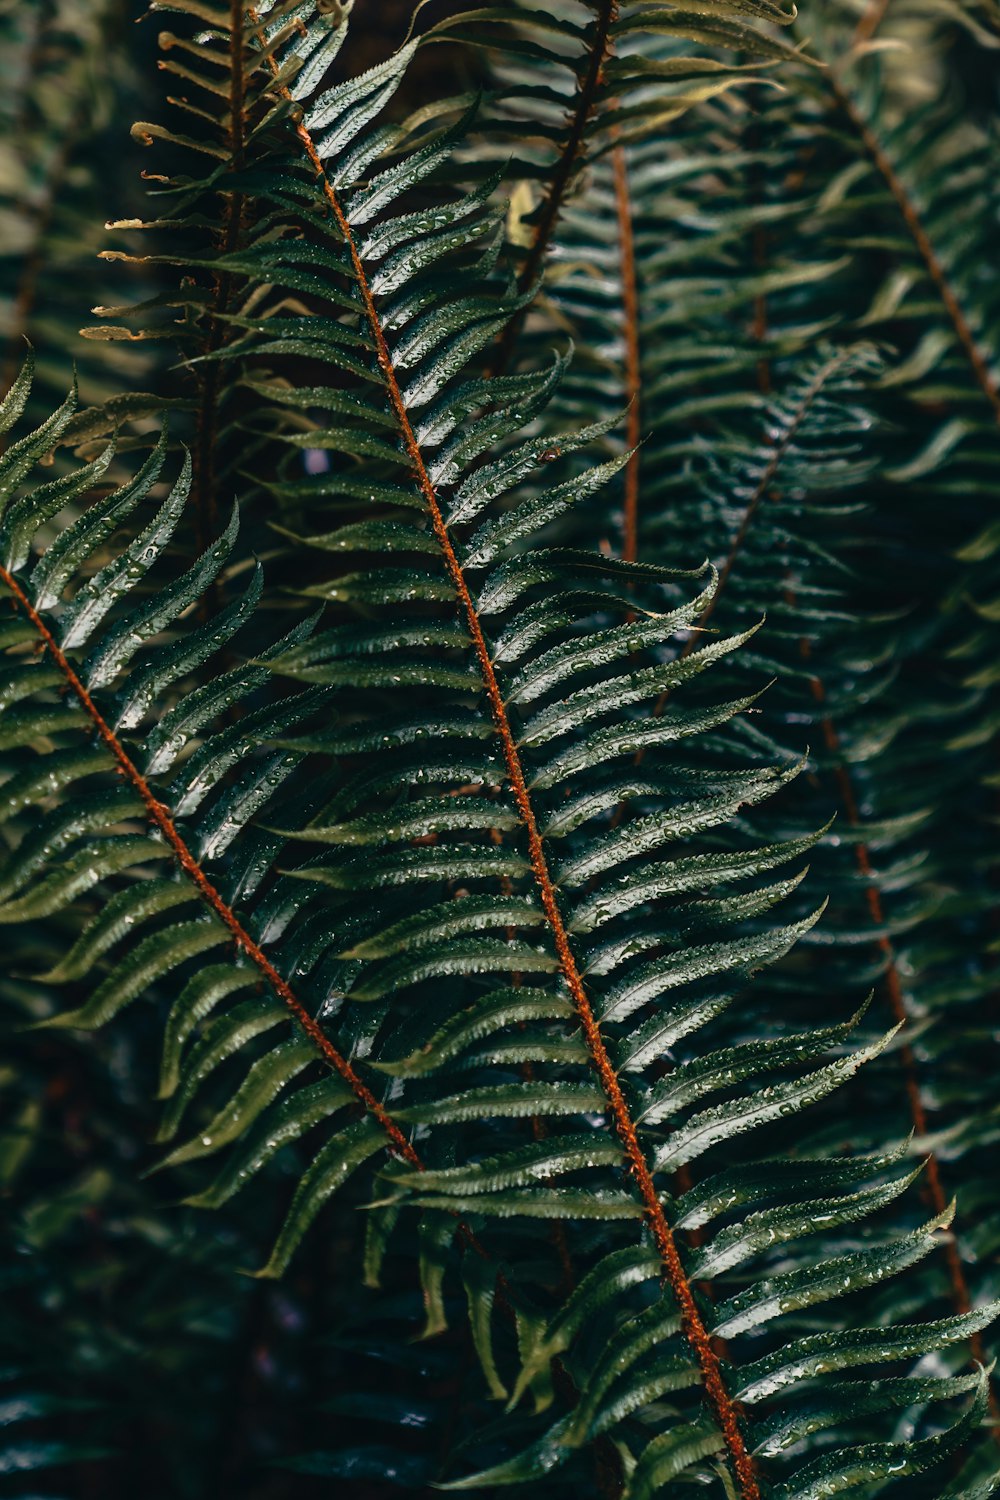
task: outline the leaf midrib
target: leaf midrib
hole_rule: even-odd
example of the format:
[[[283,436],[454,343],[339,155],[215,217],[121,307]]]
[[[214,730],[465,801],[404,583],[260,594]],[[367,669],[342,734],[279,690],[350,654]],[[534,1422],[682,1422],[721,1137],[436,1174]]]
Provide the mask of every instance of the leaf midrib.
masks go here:
[[[169,808],[161,802],[110,725],[21,585],[7,569],[0,565],[0,577],[39,635],[49,655],[87,715],[97,735],[112,756],[121,775],[132,785],[144,805],[149,820],[160,832],[179,865],[205,902],[229,931],[236,946],[259,971],[327,1063],[343,1078],[357,1099],[385,1131],[395,1151],[418,1169],[423,1165],[411,1143],[346,1058],[342,1056],[206,874],[179,831]]]

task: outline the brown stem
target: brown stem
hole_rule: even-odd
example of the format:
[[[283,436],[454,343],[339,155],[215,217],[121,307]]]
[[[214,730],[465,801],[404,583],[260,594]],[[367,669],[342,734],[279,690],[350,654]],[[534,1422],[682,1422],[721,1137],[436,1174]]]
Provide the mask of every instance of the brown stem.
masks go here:
[[[421,1166],[413,1146],[350,1064],[338,1051],[217,890],[179,832],[169,809],[158,798],[103,715],[89,692],[17,580],[1,565],[0,577],[35,628],[43,644],[92,723],[96,734],[111,754],[121,775],[138,793],[151,823],[159,830],[178,863],[204,901],[232,935],[237,950],[244,952],[286,1007],[325,1060],[347,1083],[357,1099],[384,1129],[395,1151],[412,1165]]]
[[[940,266],[932,246],[890,163],[835,78],[831,80],[838,101],[849,115],[897,201],[929,271],[937,285],[980,384],[1000,421],[1000,400],[995,383],[977,349],[968,324]],[[720,574],[717,591],[697,623],[703,625],[717,606],[743,546],[752,521],[804,419],[823,386],[849,354],[848,350],[832,358],[819,372],[804,395],[801,406],[776,449],[748,503]],[[820,720],[826,748],[838,759],[835,776],[848,823],[856,829],[861,822],[850,775],[841,755],[839,735],[828,712]],[[927,1120],[921,1096],[915,1056],[908,1041],[899,1047],[905,1091],[915,1132],[922,1137],[927,1135]],[[909,1023],[894,947],[884,930],[876,941],[886,960],[885,985],[890,1009],[897,1023]],[[885,929],[884,913],[867,844],[855,843],[855,861],[865,882],[866,905],[874,927]],[[615,147],[615,174],[623,263],[631,256],[631,218],[628,212],[628,184],[622,148]],[[959,1314],[970,1311],[971,1299],[957,1244],[952,1237],[943,1244],[954,1305]],[[936,1155],[931,1152],[925,1165],[927,1190],[934,1214],[944,1214],[948,1204]],[[887,0],[869,6],[858,28],[858,38],[873,36],[889,4]],[[626,502],[624,558],[635,560],[636,515]],[[767,331],[766,299],[755,298],[753,328],[755,338],[762,343]],[[758,389],[767,395],[771,385],[769,364],[762,358],[757,367]],[[974,1359],[984,1366],[988,1363],[982,1337],[977,1332],[969,1339]],[[810,688],[817,702],[824,704],[827,696],[820,677],[810,677]],[[760,264],[764,251],[763,230],[754,232],[754,259]],[[994,1420],[1000,1418],[1000,1404],[991,1382],[989,1401]],[[682,659],[693,650],[697,639],[693,634],[682,649]],[[623,275],[627,328],[631,322],[628,309],[628,280]],[[627,345],[627,377],[632,390],[638,390],[637,380],[633,385],[628,361],[631,350]],[[653,711],[662,714],[668,695],[662,694]],[[683,1190],[692,1184],[686,1171],[678,1184]],[[808,641],[800,642],[803,658],[809,657]],[[635,289],[633,260],[632,296]]]
[[[623,145],[617,144],[612,152],[622,288],[623,331],[625,346],[625,381],[628,406],[626,444],[631,453],[624,472],[624,513],[622,559],[635,562],[638,552],[639,472],[639,445],[641,437],[641,372],[638,294],[632,207],[626,151]]]
[[[570,1289],[575,1280],[564,1226],[556,1220],[553,1225],[553,1239],[563,1278]],[[456,1235],[461,1243],[484,1260],[492,1260],[476,1234],[454,1213],[457,1223]],[[300,125],[298,132],[312,164],[323,182],[325,195],[332,198],[332,190],[310,136]],[[511,1285],[503,1272],[499,1270],[496,1281],[498,1304],[513,1317],[513,1297]],[[571,1377],[558,1360],[553,1362],[553,1371],[563,1388],[571,1393],[573,1402],[578,1401],[578,1391]],[[609,1456],[607,1439],[598,1439],[598,1451],[607,1474],[617,1471],[616,1459],[613,1448]],[[420,1171],[426,1170],[426,1164],[412,1146],[407,1143],[408,1151],[406,1158]],[[545,1124],[540,1117],[532,1117],[532,1127],[538,1139],[544,1138]],[[260,22],[252,8],[249,12],[252,25]],[[490,830],[495,842],[500,842],[502,837],[497,830]],[[276,74],[277,68],[273,58],[268,59],[272,74]],[[290,98],[288,90],[283,87],[280,92],[286,99]],[[526,1070],[530,1077],[530,1064],[525,1064]]]
[[[222,386],[222,367],[219,361],[211,359],[203,366],[193,459],[193,496],[196,520],[196,543],[199,554],[208,549],[218,532],[219,512],[217,488],[216,457],[220,397]],[[243,166],[245,148],[245,73],[244,62],[245,0],[230,0],[229,57],[229,147],[233,169],[237,171]],[[229,308],[234,279],[227,273],[217,273],[214,278],[212,296],[208,312],[208,330],[204,352],[212,356],[223,346],[226,336],[224,317]],[[226,257],[237,248],[243,227],[244,199],[242,193],[225,193],[220,249]]]
[[[549,1219],[546,1224],[556,1254],[561,1276],[561,1290],[565,1296],[575,1287],[576,1280],[564,1221],[557,1219]],[[548,1123],[544,1116],[535,1113],[530,1116],[530,1127],[534,1141],[541,1142],[549,1137]],[[533,1084],[536,1076],[533,1063],[528,1059],[519,1064],[519,1074],[528,1085]],[[514,883],[509,876],[503,875],[499,883],[503,896],[510,896],[514,890]],[[491,828],[488,833],[494,847],[502,847],[504,840],[502,830]],[[523,974],[516,971],[511,974],[511,985],[518,990],[523,985]],[[504,929],[507,941],[513,943],[517,936],[515,927],[510,926]],[[518,1029],[523,1032],[527,1030],[527,1022],[521,1021]]]
[[[745,509],[739,527],[720,573],[717,591],[697,623],[702,627],[718,604],[744,544],[748,531],[807,413],[829,379],[851,354],[847,349],[832,357],[819,371],[803,395],[800,406],[775,449]],[[847,820],[852,827],[860,826],[861,821],[851,779],[841,753],[839,735],[829,714],[822,715],[821,727],[827,749],[838,758],[835,777]],[[927,1120],[920,1093],[916,1061],[911,1045],[905,1040],[899,1049],[905,1089],[914,1131],[922,1137],[927,1135]],[[875,941],[886,959],[885,983],[888,1002],[896,1022],[909,1023],[894,947],[884,931]],[[859,841],[855,846],[855,860],[865,881],[866,904],[874,927],[885,928],[884,913],[867,845]],[[959,1314],[969,1311],[972,1303],[956,1242],[952,1237],[943,1243],[954,1305]],[[935,1153],[928,1155],[925,1171],[928,1194],[936,1214],[944,1213],[948,1203]],[[980,1334],[974,1334],[970,1341],[974,1358],[982,1365],[988,1363]],[[824,704],[826,696],[821,679],[812,675],[809,685],[816,701]],[[991,1385],[989,1406],[995,1419],[1000,1419],[1000,1404]],[[693,651],[697,638],[692,634],[681,651],[682,660]],[[662,693],[653,713],[661,714],[669,696]],[[808,642],[799,645],[804,658],[809,656]]]
[[[518,811],[526,833],[530,863],[566,984],[578,1016],[593,1065],[607,1099],[616,1130],[642,1202],[646,1218],[680,1311],[686,1336],[697,1357],[707,1395],[726,1442],[744,1500],[759,1500],[760,1493],[751,1459],[737,1421],[736,1408],[725,1387],[719,1359],[710,1342],[644,1154],[633,1121],[574,956],[559,906],[522,764],[481,623],[406,408],[376,305],[349,221],[324,170],[320,156],[306,127],[300,123],[296,128],[347,249],[391,407],[418,486],[426,502],[432,526],[469,631]]]
[[[539,216],[533,230],[532,241],[518,279],[518,289],[522,294],[531,287],[539,273],[574,173],[574,169],[583,147],[586,128],[594,109],[597,94],[611,50],[610,30],[618,15],[618,0],[602,0],[594,26],[593,38],[588,50],[586,72],[578,88],[573,109],[569,117],[567,135],[559,154]],[[527,309],[522,309],[514,315],[498,342],[491,373],[496,376],[505,370],[512,356]]]
[[[857,25],[852,40],[853,46],[872,40],[876,34],[889,8],[889,0],[870,0]]]
[[[765,348],[768,331],[768,307],[766,294],[760,292],[754,297],[753,308],[752,334],[760,350],[756,365],[757,384],[759,393],[765,397],[770,395],[772,388],[771,366]],[[753,262],[758,271],[762,273],[768,262],[768,238],[766,228],[759,223],[754,226],[752,237]],[[763,199],[764,173],[760,167],[752,169],[750,185],[752,202],[755,208],[760,208]],[[760,150],[760,130],[755,120],[748,130],[748,142],[754,155]],[[786,185],[791,187],[790,180]]]
[[[883,930],[875,942],[886,961],[884,980],[890,1010],[895,1020],[905,1027],[910,1023],[894,947],[885,930],[885,916],[867,844],[859,841],[854,846],[855,862],[864,881],[866,904],[873,926]],[[834,776],[848,823],[856,829],[861,821],[852,780],[841,750],[840,737],[829,712],[823,711],[820,724],[825,746],[836,761]],[[917,1136],[927,1136],[927,1121],[920,1090],[916,1059],[909,1041],[903,1040],[899,1052],[911,1120]],[[971,1301],[961,1260],[954,1237],[943,1242],[954,1307],[960,1315],[970,1310]],[[928,1200],[935,1215],[945,1214],[948,1204],[936,1155],[931,1152],[925,1166],[925,1181]],[[874,0],[868,6],[855,33],[855,42],[873,37],[887,9],[889,0]],[[754,302],[754,336],[762,343],[767,331],[767,299],[761,295]],[[766,358],[758,361],[758,389],[766,395],[771,389],[770,368]],[[969,1339],[973,1357],[981,1364],[987,1364],[984,1344],[978,1332]],[[826,705],[826,691],[820,676],[810,676],[810,689],[817,703]],[[757,264],[764,263],[765,233],[760,227],[754,231],[754,253]],[[991,1411],[996,1419],[1000,1411],[992,1382],[989,1395]],[[798,648],[804,661],[810,658],[810,643],[803,637]],[[787,597],[791,604],[795,600],[790,590]],[[729,567],[735,559],[731,553]]]
[[[910,200],[905,187],[874,133],[833,71],[828,74],[829,84],[838,105],[859,136],[869,156],[884,180],[897,205],[926,268],[937,289],[979,386],[991,406],[995,420],[1000,424],[1000,388],[976,342],[975,337],[914,204]]]

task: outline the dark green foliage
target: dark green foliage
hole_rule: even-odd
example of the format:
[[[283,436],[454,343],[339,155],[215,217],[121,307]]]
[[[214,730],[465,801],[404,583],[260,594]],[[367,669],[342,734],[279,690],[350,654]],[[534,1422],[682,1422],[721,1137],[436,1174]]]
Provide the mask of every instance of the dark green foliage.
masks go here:
[[[96,259],[107,244],[106,218],[140,213],[143,196],[135,178],[140,162],[121,158],[128,148],[120,124],[138,109],[140,75],[154,63],[144,36],[130,37],[139,10],[126,0],[38,0],[38,4],[4,5],[0,11],[3,143],[0,152],[0,329],[3,390],[9,386],[24,358],[26,338],[38,349],[38,383],[31,411],[39,419],[63,396],[76,364],[86,402],[108,401],[125,388],[141,391],[152,379],[148,350],[121,345],[96,349],[81,336],[80,328],[96,305],[125,296],[149,297],[159,289],[145,276],[123,289],[121,274]],[[103,165],[110,154],[124,169],[113,204],[107,199]]]
[[[0,1163],[9,1216],[2,1275],[17,1304],[0,1353],[12,1442],[0,1452],[0,1492],[60,1482],[64,1493],[364,1497],[445,1489],[637,1499],[698,1490],[730,1500],[812,1500],[841,1493],[980,1500],[1000,1490],[991,1340],[999,1298],[995,1188],[995,520],[989,508],[1000,414],[986,258],[996,224],[991,11],[911,0],[797,16],[764,0],[412,10],[413,28],[375,54],[347,4],[284,0],[258,7],[155,3],[173,117],[152,100],[132,136],[151,147],[153,213],[116,227],[145,292],[104,301],[82,380],[53,414],[30,351],[11,365],[0,470],[0,582],[11,606],[0,627],[0,900],[9,1045]],[[869,45],[880,28],[934,63],[933,103],[893,49]],[[69,88],[93,43],[84,32],[44,59]],[[172,371],[116,361],[136,339],[171,350]],[[29,207],[38,288],[60,266]],[[45,386],[69,351],[34,325]],[[115,42],[122,79],[145,61]]]

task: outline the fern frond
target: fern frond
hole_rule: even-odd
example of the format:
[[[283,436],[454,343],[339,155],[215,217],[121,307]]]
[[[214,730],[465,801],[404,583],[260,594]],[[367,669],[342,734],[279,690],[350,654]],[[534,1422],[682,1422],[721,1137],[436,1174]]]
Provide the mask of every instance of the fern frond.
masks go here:
[[[57,1025],[100,1026],[163,977],[197,955],[233,945],[235,957],[196,974],[178,1001],[169,1032],[173,1052],[225,996],[266,983],[281,1006],[251,1001],[237,1024],[228,1018],[192,1070],[197,1083],[224,1055],[289,1013],[305,1035],[279,1049],[281,1083],[293,1078],[317,1053],[341,1076],[348,1094],[326,1089],[325,1109],[335,1109],[353,1093],[409,1160],[413,1149],[347,1061],[340,1055],[207,872],[286,781],[302,755],[279,751],[258,759],[212,794],[266,735],[284,733],[316,711],[326,694],[312,689],[207,733],[220,711],[244,703],[269,676],[265,663],[238,668],[180,700],[131,749],[121,729],[143,722],[155,702],[229,642],[259,593],[259,579],[252,580],[248,600],[179,641],[155,646],[123,695],[104,706],[109,691],[146,641],[172,625],[224,567],[235,537],[236,518],[214,549],[182,575],[100,629],[110,610],[128,599],[163,553],[187,497],[191,469],[186,467],[154,518],[126,549],[79,585],[68,604],[61,596],[111,534],[147,497],[164,463],[164,442],[132,482],[80,514],[36,560],[24,544],[27,524],[63,508],[92,480],[89,469],[18,499],[4,517],[2,579],[26,628],[7,632],[13,650],[32,638],[43,654],[11,663],[9,702],[19,704],[5,747],[26,754],[26,766],[7,777],[5,813],[8,820],[56,793],[69,794],[84,778],[99,777],[108,783],[53,808],[8,857],[2,878],[4,922],[48,912],[122,867],[173,860],[174,878],[143,878],[110,900],[49,978],[83,978],[106,952],[133,938],[84,1007],[58,1016]],[[53,443],[74,413],[71,399],[44,431],[11,446],[3,461],[5,479],[18,476],[32,456]],[[257,891],[282,840],[251,844],[246,865],[237,860],[230,876],[244,903]],[[260,1106],[251,1086],[239,1115],[220,1124],[221,1139],[202,1139],[201,1146],[216,1148]],[[159,926],[155,919],[192,902],[208,912]],[[54,689],[64,691],[69,710],[54,719],[45,702]],[[309,634],[308,621],[277,646],[279,653]],[[146,837],[127,829],[137,818],[150,826]],[[266,1061],[261,1073],[274,1085],[275,1067]],[[169,805],[160,788],[171,770]],[[177,762],[197,735],[198,750]],[[168,1091],[178,1082],[168,1066]]]
[[[542,12],[526,6],[482,8],[437,22],[426,31],[425,40],[460,39],[478,45],[492,41],[501,65],[489,101],[498,117],[484,133],[484,149],[492,151],[495,137],[542,143],[545,153],[512,163],[511,171],[532,201],[530,209],[521,202],[512,247],[519,260],[518,287],[526,295],[539,283],[559,225],[587,167],[611,150],[667,127],[704,99],[719,96],[743,81],[747,69],[790,59],[794,54],[779,32],[793,17],[769,0],[717,5],[695,12],[672,6],[619,5],[616,0],[597,0],[587,6],[593,18],[581,25],[578,4]],[[514,353],[525,313],[518,312],[502,335],[491,366],[495,374],[506,369]],[[672,51],[661,56],[660,38],[670,39]]]
[[[511,1055],[541,1068],[591,1065],[597,1085],[557,1078],[526,1088],[519,1082],[465,1086],[456,1095],[450,1078],[440,1080],[445,1093],[397,1110],[398,1117],[438,1133],[442,1127],[543,1113],[554,1120],[600,1109],[615,1130],[636,1191],[636,1206],[649,1225],[656,1254],[645,1263],[663,1268],[718,1426],[682,1445],[683,1468],[721,1445],[727,1449],[744,1495],[758,1494],[756,1479],[691,1282],[652,1175],[699,1157],[704,1150],[820,1098],[885,1044],[881,1041],[804,1076],[697,1113],[648,1155],[604,1033],[604,1027],[625,1021],[672,987],[702,981],[732,968],[751,967],[784,951],[808,922],[759,939],[750,935],[678,953],[676,972],[661,960],[626,971],[607,992],[598,980],[603,968],[620,965],[623,957],[662,948],[672,941],[671,927],[641,925],[608,949],[578,954],[573,938],[572,889],[661,849],[665,840],[690,835],[688,823],[653,815],[602,835],[578,861],[562,859],[557,869],[545,843],[550,813],[538,790],[565,782],[567,769],[545,760],[547,744],[589,730],[590,725],[683,684],[742,638],[672,660],[668,657],[618,675],[612,666],[641,643],[649,651],[657,631],[641,638],[634,623],[598,636],[607,654],[571,637],[554,648],[572,686],[558,673],[541,692],[560,695],[522,718],[509,670],[521,657],[504,647],[504,615],[514,633],[524,628],[518,615],[543,577],[572,597],[578,588],[579,558],[511,551],[588,488],[589,479],[556,486],[484,521],[485,507],[515,479],[529,455],[515,453],[508,467],[481,481],[477,470],[465,481],[460,468],[450,476],[446,499],[432,475],[439,445],[452,433],[457,409],[447,410],[448,383],[483,344],[479,335],[437,356],[432,346],[415,377],[403,373],[410,361],[394,357],[401,317],[415,299],[428,330],[434,325],[428,308],[447,308],[447,280],[422,281],[436,253],[423,242],[408,262],[398,248],[419,226],[405,217],[374,228],[364,189],[338,190],[338,157],[325,164],[317,133],[337,118],[336,89],[306,108],[297,133],[317,177],[345,252],[330,300],[334,308],[347,307],[352,283],[361,311],[360,321],[319,319],[315,334],[306,321],[271,350],[290,353],[307,348],[341,374],[371,379],[376,393],[359,402],[358,418],[381,428],[388,412],[401,443],[398,459],[382,447],[377,456],[385,465],[375,503],[396,502],[394,550],[405,553],[399,564],[361,579],[346,575],[320,589],[330,599],[363,598],[367,607],[390,606],[401,644],[413,645],[425,615],[399,609],[441,597],[437,583],[404,558],[425,553],[428,530],[439,546],[441,568],[480,681],[480,712],[489,715],[508,791],[495,806],[463,808],[455,782],[442,781],[443,796],[415,807],[415,821],[369,814],[362,823],[318,821],[314,835],[334,847],[311,871],[317,881],[343,892],[387,890],[408,880],[473,882],[493,874],[533,882],[551,947],[585,1045],[554,1047],[550,1038],[525,1039]],[[788,1272],[784,1294],[751,1292],[731,1298],[716,1326],[737,1334],[769,1319],[782,1301],[788,1308],[807,1306],[844,1286],[865,1286],[927,1254],[945,1220],[940,1217],[889,1247],[852,1252]],[[463,973],[526,968],[526,951],[519,945],[501,949],[434,938],[445,912],[434,905],[424,954],[378,972],[374,985],[364,980],[355,989],[358,1000],[391,1000],[426,1025],[426,1006],[405,998],[410,988]],[[698,855],[656,868],[659,892],[682,893],[707,879],[757,874],[805,846],[798,844],[738,856]],[[390,686],[381,670],[373,676],[367,657],[388,636],[382,626],[365,631],[336,626],[324,641],[331,653],[331,679],[362,690]],[[808,1054],[810,1044],[790,1037],[785,1051],[712,1055],[688,1102],[719,1085],[709,1078],[736,1080],[774,1059],[779,1067]],[[620,1192],[564,1195],[544,1193],[535,1210],[547,1216],[565,1212],[609,1221],[635,1216]],[[587,822],[611,810],[631,792],[615,779],[596,792],[584,792],[576,818],[566,826],[579,843]],[[467,845],[464,836],[470,829],[502,828],[512,819],[518,831],[514,847]],[[587,742],[573,769],[591,775],[607,737]],[[463,733],[463,714],[427,722],[424,734]],[[500,1216],[525,1214],[517,1193],[496,1197],[493,1207]],[[328,748],[377,747],[377,734],[368,739],[328,740]],[[465,228],[441,242],[437,256],[470,242]],[[593,975],[604,1000],[599,1020],[583,973]],[[361,839],[374,850],[362,860],[339,849]],[[410,483],[425,503],[423,515],[401,499]],[[486,1197],[476,1194],[455,1206],[486,1213]],[[664,739],[678,738],[677,719],[656,728]],[[661,1476],[659,1448],[647,1459],[651,1476]],[[412,785],[412,768],[400,765],[398,787]],[[879,1473],[890,1473],[896,1454],[886,1448]],[[677,625],[671,618],[661,624],[663,646]],[[439,1199],[417,1197],[427,1211],[441,1210]],[[426,843],[394,850],[393,844],[417,836]],[[307,667],[314,681],[323,669],[314,655]],[[480,407],[490,402],[490,387],[475,391]],[[283,1264],[291,1242],[284,1237],[275,1264]],[[357,97],[357,86],[343,93],[345,111]],[[359,349],[371,362],[366,372],[357,368]],[[447,693],[461,685],[452,678],[437,687]],[[438,668],[427,662],[427,681],[434,685]],[[588,566],[599,575],[607,566],[595,557]],[[639,794],[644,800],[657,795],[656,783]],[[386,763],[386,784],[392,786],[391,762]],[[927,1452],[937,1452],[943,1444],[935,1438]],[[420,1195],[421,1175],[409,1186]],[[499,616],[499,630],[483,623]],[[559,1170],[545,1157],[545,1173]],[[354,711],[364,720],[364,698]],[[685,616],[692,623],[703,604]],[[275,331],[264,321],[264,339]],[[468,538],[463,528],[479,523]],[[877,1461],[864,1450],[864,1464]]]

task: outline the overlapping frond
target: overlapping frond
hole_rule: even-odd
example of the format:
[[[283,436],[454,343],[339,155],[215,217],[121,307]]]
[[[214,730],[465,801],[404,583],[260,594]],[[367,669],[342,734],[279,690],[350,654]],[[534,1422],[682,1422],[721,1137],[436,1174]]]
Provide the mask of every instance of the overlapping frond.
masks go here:
[[[603,1],[586,7],[572,4],[543,12],[532,7],[483,9],[440,22],[426,34],[464,37],[494,44],[496,89],[487,96],[496,116],[484,133],[486,153],[510,138],[516,153],[508,171],[514,185],[508,228],[522,292],[530,291],[545,272],[549,256],[563,254],[563,222],[589,169],[613,161],[621,192],[623,154],[628,144],[674,133],[677,122],[691,110],[796,57],[783,32],[795,15],[775,4],[719,4],[693,9],[677,5],[620,5]],[[491,365],[494,372],[505,370],[515,353],[525,313],[517,313],[500,340]],[[585,8],[592,16],[584,23],[580,14]]]
[[[903,4],[888,8],[878,24],[905,43],[905,52],[841,60],[828,85],[800,107],[812,119],[819,214],[815,232],[842,238],[854,261],[839,294],[853,303],[858,324],[896,344],[898,353],[873,395],[885,423],[866,539],[852,538],[837,551],[858,569],[850,600],[860,619],[885,577],[884,605],[902,613],[893,638],[882,625],[886,684],[881,707],[863,730],[846,703],[827,705],[823,720],[845,788],[844,809],[858,827],[853,852],[888,964],[885,983],[917,1023],[915,1081],[907,1085],[919,1133],[929,1130],[948,1189],[958,1188],[972,1225],[990,1194],[985,1146],[991,1137],[992,1098],[982,1078],[978,1041],[995,986],[990,956],[993,898],[982,873],[990,867],[993,709],[982,612],[971,622],[967,601],[993,593],[983,507],[998,454],[993,289],[983,274],[983,230],[996,216],[991,134],[961,103],[948,77],[948,29],[966,23],[976,43],[991,45],[973,10],[960,18],[944,6],[913,7]],[[958,1305],[969,1295],[963,1284],[990,1286],[982,1255],[990,1231],[965,1239],[959,1222],[960,1257],[952,1257],[951,1280]],[[924,884],[933,902],[906,909],[914,877],[893,878],[889,858],[902,868],[917,825]],[[843,36],[832,11],[829,32],[816,43],[832,62]],[[902,58],[934,69],[930,91]],[[943,738],[949,749],[942,757],[933,742]],[[864,823],[871,818],[873,839],[865,840]]]
[[[976,754],[944,764],[918,741],[940,714],[977,713],[981,703],[942,674],[940,703],[926,703],[929,646],[939,622],[913,618],[914,599],[897,593],[880,615],[878,662],[865,635],[880,564],[890,566],[897,544],[890,525],[859,508],[858,485],[872,486],[880,458],[911,508],[915,474],[902,464],[894,428],[859,459],[857,443],[873,419],[829,401],[854,356],[831,351],[799,380],[788,357],[850,303],[853,267],[849,255],[808,267],[809,254],[837,243],[830,221],[850,222],[836,176],[812,148],[794,154],[795,132],[813,142],[826,82],[817,75],[804,101],[776,105],[782,135],[766,117],[753,119],[738,150],[720,148],[718,120],[705,155],[631,149],[626,159],[630,222],[622,235],[621,198],[610,175],[595,177],[563,235],[564,277],[553,281],[557,309],[582,343],[588,377],[574,385],[575,409],[592,417],[624,387],[638,398],[646,440],[624,496],[623,548],[631,554],[641,524],[646,558],[673,562],[704,543],[724,577],[711,624],[735,627],[768,611],[768,625],[753,646],[733,660],[776,675],[779,686],[765,701],[766,732],[793,753],[811,743],[815,775],[798,783],[799,817],[840,805],[842,824],[825,839],[811,880],[833,894],[832,927],[818,929],[817,985],[830,994],[882,974],[886,1005],[921,1038],[896,1048],[876,1091],[928,1143],[929,1120],[941,1107],[940,1080],[948,1073],[966,1119],[956,1138],[989,1140],[992,1110],[979,1082],[970,1093],[968,1037],[979,1034],[972,1012],[990,982],[988,967],[973,978],[968,963],[969,862],[953,839],[956,865],[929,862],[944,840],[931,832],[959,819],[975,830]],[[980,1275],[971,1242],[946,1246],[948,1281],[932,1276],[933,1294],[963,1310]],[[934,1157],[928,1171],[929,1194],[940,1210],[955,1176]],[[982,356],[971,358],[960,324],[949,331],[984,396]],[[990,1190],[973,1182],[963,1194],[972,1224]],[[935,154],[942,138],[911,118],[910,137]],[[863,317],[871,294],[857,280],[857,323],[877,330],[881,319]],[[607,513],[586,518],[586,531],[618,539]],[[696,207],[680,213],[674,185],[688,178]],[[883,377],[886,394],[910,379],[909,361]],[[667,217],[677,227],[667,255],[654,236]],[[965,224],[983,224],[981,196],[971,197]],[[704,496],[701,455],[709,455],[717,476]],[[964,865],[966,892],[941,903]],[[919,683],[925,697],[911,732],[907,721]],[[871,389],[867,401],[895,419],[891,404]],[[803,968],[790,966],[788,988],[801,992]],[[950,513],[947,528],[953,548],[963,525]],[[844,169],[844,192],[852,191],[860,168]],[[872,1114],[867,1141],[887,1138]],[[899,183],[889,179],[888,198],[898,214]],[[629,308],[629,263],[640,268]],[[955,962],[967,972],[960,994],[954,985]],[[930,1144],[948,1156],[947,1137],[937,1134]],[[870,233],[868,198],[856,207]],[[736,194],[726,200],[726,173],[734,174]],[[776,381],[786,388],[774,402],[766,398]],[[681,345],[663,333],[684,327]],[[990,319],[969,313],[979,330]]]

